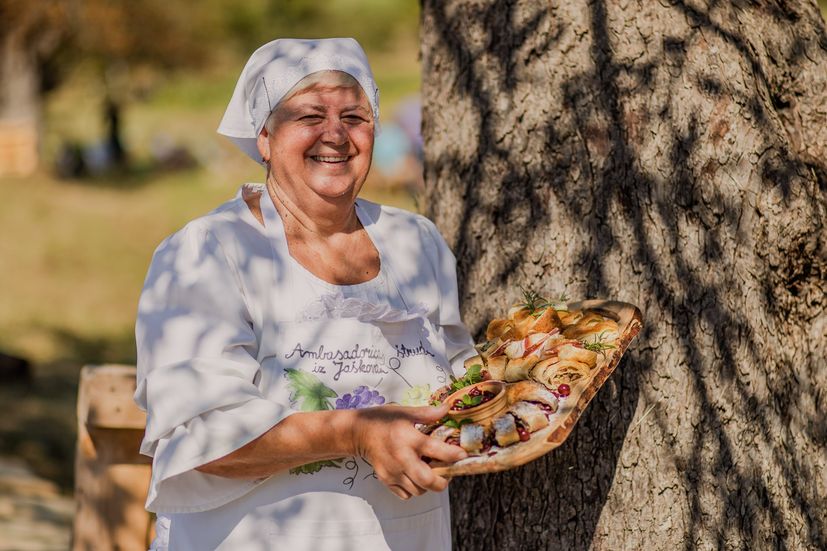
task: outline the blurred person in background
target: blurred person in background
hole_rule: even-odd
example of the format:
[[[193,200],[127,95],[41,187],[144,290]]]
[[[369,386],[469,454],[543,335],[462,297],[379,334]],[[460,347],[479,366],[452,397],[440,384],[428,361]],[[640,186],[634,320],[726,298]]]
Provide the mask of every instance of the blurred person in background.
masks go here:
[[[266,184],[244,184],[235,197],[166,239],[155,252],[140,301],[136,329],[138,348],[138,387],[134,399],[149,414],[141,452],[153,457],[153,474],[146,507],[158,514],[156,549],[423,550],[449,549],[451,540],[447,480],[433,474],[423,457],[450,462],[466,457],[462,449],[423,435],[414,424],[434,422],[446,414],[448,406],[428,407],[428,399],[474,351],[471,338],[460,320],[454,257],[433,224],[424,217],[357,198],[370,168],[375,136],[379,129],[378,90],[362,47],[353,39],[296,40],[282,38],[259,47],[246,64],[218,131],[266,169]]]

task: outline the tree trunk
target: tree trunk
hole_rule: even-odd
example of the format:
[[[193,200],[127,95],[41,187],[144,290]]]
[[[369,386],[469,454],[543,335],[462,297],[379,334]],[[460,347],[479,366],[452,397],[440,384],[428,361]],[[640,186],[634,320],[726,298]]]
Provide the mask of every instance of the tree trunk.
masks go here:
[[[21,120],[32,121],[37,120],[39,113],[39,107],[40,81],[36,56],[29,50],[20,33],[12,33],[0,38],[0,120]]]
[[[507,473],[458,479],[452,482],[454,537],[457,549],[827,549],[827,303],[823,288],[827,265],[827,205],[827,34],[815,1],[606,0],[539,1],[423,0],[422,45],[426,195],[424,203],[458,256],[461,300],[466,321],[475,333],[517,298],[519,285],[580,297],[612,298],[634,303],[644,312],[644,330],[563,446],[541,460]]]

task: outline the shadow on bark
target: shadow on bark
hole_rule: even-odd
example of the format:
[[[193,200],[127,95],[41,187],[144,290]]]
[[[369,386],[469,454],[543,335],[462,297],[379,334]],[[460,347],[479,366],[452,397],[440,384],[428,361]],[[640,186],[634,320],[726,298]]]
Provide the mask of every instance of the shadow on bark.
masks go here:
[[[795,412],[788,403],[792,395],[822,410],[824,389],[812,384],[826,369],[817,345],[809,344],[802,365],[790,365],[784,355],[767,358],[767,320],[810,322],[826,302],[817,282],[825,277],[824,238],[801,236],[770,248],[789,246],[783,265],[774,267],[771,254],[756,253],[765,263],[761,274],[751,274],[763,288],[756,319],[740,313],[732,289],[750,290],[730,249],[753,245],[741,223],[745,204],[711,183],[730,159],[698,159],[727,135],[730,126],[705,127],[701,115],[690,114],[684,129],[673,123],[669,103],[656,116],[658,124],[633,119],[623,104],[655,92],[657,73],[668,71],[674,88],[693,74],[688,44],[703,33],[730,46],[756,83],[751,96],[713,75],[694,79],[701,99],[711,103],[723,99],[741,102],[767,146],[755,163],[761,194],[778,194],[783,208],[800,207],[802,196],[825,190],[825,164],[795,145],[795,129],[783,123],[791,101],[776,77],[765,74],[765,65],[746,36],[723,25],[712,12],[722,3],[713,1],[703,10],[680,0],[666,7],[686,18],[687,32],[669,29],[661,36],[662,56],[657,62],[617,57],[607,4],[601,0],[587,2],[590,66],[562,83],[562,108],[574,123],[568,128],[552,106],[544,137],[549,159],[523,158],[505,133],[529,135],[539,129],[497,128],[505,98],[517,105],[518,66],[553,52],[568,23],[551,19],[548,6],[504,1],[481,6],[424,0],[423,9],[426,31],[425,92],[428,98],[428,62],[455,77],[451,93],[472,104],[479,121],[474,150],[462,156],[441,150],[426,152],[426,178],[431,185],[429,213],[454,229],[461,290],[477,335],[510,297],[501,288],[519,283],[541,285],[564,276],[554,266],[532,267],[532,238],[552,214],[549,204],[562,202],[580,223],[575,265],[584,270],[587,297],[641,296],[657,321],[678,328],[672,344],[692,396],[693,432],[678,443],[674,422],[657,405],[650,380],[656,373],[670,374],[647,326],[604,390],[597,395],[565,445],[543,459],[511,472],[453,481],[454,546],[459,549],[494,548],[512,549],[603,548],[597,528],[601,516],[623,512],[605,509],[625,441],[633,441],[643,419],[632,425],[639,400],[653,405],[648,411],[663,440],[658,453],[668,455],[685,499],[683,545],[690,550],[703,541],[721,548],[733,546],[789,548],[799,541],[809,548],[827,548],[824,518],[825,499],[811,483],[820,471],[796,449]],[[658,127],[670,170],[663,178],[655,178],[640,150],[639,133]],[[621,250],[625,252],[639,289],[620,289],[603,261]],[[699,233],[703,262],[722,273],[714,282],[700,274],[680,229],[688,224]],[[802,8],[781,2],[762,7],[777,24],[799,23]],[[827,427],[822,419],[809,418],[803,432],[824,451]],[[789,68],[805,61],[808,46],[799,35],[784,54]],[[426,98],[425,138],[437,136],[429,115],[439,122],[441,105],[429,105]],[[812,228],[824,228],[823,196],[811,205]],[[742,458],[747,451],[763,454],[767,472]],[[748,428],[734,437],[726,429],[735,414]],[[776,486],[768,483],[769,472],[780,472],[784,479]],[[480,271],[485,263],[487,281],[464,279]],[[461,197],[460,205],[445,206],[445,196]],[[490,248],[501,245],[496,264],[490,261]],[[823,22],[816,43],[825,51]],[[795,535],[791,514],[804,521]],[[445,86],[445,75],[432,79],[436,87]],[[575,182],[584,174],[587,190]],[[604,218],[605,213],[618,213],[618,220]],[[540,41],[526,53],[530,39]],[[498,242],[496,231],[509,232]]]

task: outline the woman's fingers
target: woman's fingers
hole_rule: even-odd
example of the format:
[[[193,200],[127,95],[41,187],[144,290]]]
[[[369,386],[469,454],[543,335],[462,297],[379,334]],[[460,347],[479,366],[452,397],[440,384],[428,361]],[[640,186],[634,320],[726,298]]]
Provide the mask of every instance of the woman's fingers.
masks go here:
[[[426,437],[420,448],[420,455],[432,458],[442,462],[451,463],[467,458],[468,454],[464,449],[456,445],[446,443],[431,437]]]
[[[401,485],[394,484],[387,486],[390,491],[395,495],[401,499],[406,500],[410,498],[412,495],[400,486]]]
[[[412,496],[419,496],[426,493],[427,489],[424,488],[415,482],[413,480],[410,476],[403,474],[401,478],[399,486]]]
[[[413,423],[432,423],[444,417],[449,409],[448,404],[438,407],[415,407],[383,406],[362,410],[360,419],[359,444],[358,450],[363,450],[365,456],[373,466],[378,478],[398,497],[403,500],[430,491],[442,491],[449,485],[447,480],[434,474],[432,469],[420,458],[426,456],[449,464],[467,457],[467,453],[460,447],[442,442],[423,434],[414,427]]]
[[[441,477],[436,475],[428,465],[421,461],[417,461],[416,465],[412,465],[406,473],[413,483],[420,488],[431,491],[440,492],[447,488],[448,481]]]

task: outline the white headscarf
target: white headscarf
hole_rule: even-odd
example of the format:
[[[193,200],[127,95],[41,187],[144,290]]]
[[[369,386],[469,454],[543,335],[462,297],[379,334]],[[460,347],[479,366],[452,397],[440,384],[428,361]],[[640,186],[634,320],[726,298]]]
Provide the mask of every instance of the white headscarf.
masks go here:
[[[342,71],[352,76],[361,86],[371,106],[377,134],[379,127],[379,92],[365,53],[357,41],[351,38],[333,38],[313,40],[289,39],[277,39],[262,46],[251,55],[240,76],[229,104],[217,132],[228,137],[246,154],[254,160],[263,164],[256,141],[270,113],[291,89],[306,76],[320,71],[331,70]]]

